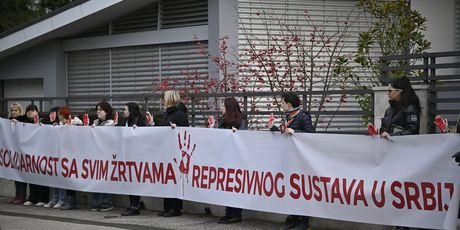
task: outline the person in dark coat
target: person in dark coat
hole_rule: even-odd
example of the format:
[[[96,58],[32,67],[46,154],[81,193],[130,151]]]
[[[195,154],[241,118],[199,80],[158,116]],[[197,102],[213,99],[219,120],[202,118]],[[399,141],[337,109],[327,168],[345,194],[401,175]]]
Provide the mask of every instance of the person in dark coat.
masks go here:
[[[29,188],[30,192],[28,200],[24,203],[25,206],[29,206],[34,205],[40,207],[44,206],[45,204],[49,202],[49,187],[40,185],[33,184],[29,184]],[[26,114],[17,118],[18,121],[28,123],[34,123],[38,124],[40,122],[38,113],[39,113],[38,107],[35,105],[31,104],[26,107]]]
[[[189,125],[187,110],[185,106],[182,102],[180,96],[178,92],[171,90],[165,92],[164,98],[166,111],[163,120],[154,126],[171,126],[173,129],[177,126],[181,126],[188,127]],[[164,198],[164,206],[163,210],[157,215],[163,217],[172,217],[181,215],[181,211],[183,207],[183,203],[181,199],[171,198]]]
[[[406,135],[412,135],[419,134],[420,124],[420,118],[421,108],[419,99],[415,93],[408,78],[406,77],[396,79],[388,85],[388,94],[390,106],[385,112],[384,118],[382,120],[382,125],[380,129],[380,133],[381,137],[387,138],[391,136]]]
[[[296,93],[289,92],[282,95],[281,106],[283,110],[286,114],[284,124],[280,125],[280,127],[273,126],[273,120],[272,115],[269,121],[269,127],[271,131],[280,131],[286,134],[293,134],[297,132],[304,133],[314,133],[315,129],[312,124],[311,117],[310,113],[302,110],[301,106],[300,99]],[[286,220],[284,226],[280,229],[305,229],[309,228],[309,216],[303,216],[289,215]]]
[[[124,107],[123,114],[124,122],[121,122],[120,126],[133,127],[133,128],[145,126],[147,125],[146,122],[145,116],[142,115],[138,104],[133,102],[129,102],[131,103],[127,103]],[[140,196],[133,195],[129,195],[130,205],[130,207],[126,209],[123,213],[120,214],[123,216],[130,216],[139,215],[140,213],[139,209],[140,207]]]
[[[285,120],[285,124],[281,124],[280,127],[274,126],[273,123],[269,124],[270,131],[280,131],[283,133],[287,133],[292,134],[295,132],[313,133],[315,130],[312,124],[311,117],[310,113],[301,109],[300,104],[300,98],[294,93],[290,92],[282,95],[282,99],[280,103],[282,108],[285,113],[286,111]]]
[[[15,197],[8,203],[19,204],[23,204],[26,200],[27,183],[16,181],[14,182],[15,186]],[[12,120],[16,120],[23,116],[24,115],[24,111],[22,105],[19,103],[12,103],[9,110],[8,119]]]
[[[235,98],[226,98],[224,101],[224,106],[221,107],[221,111],[223,116],[219,124],[218,128],[223,129],[232,129],[233,131],[240,130],[247,130],[247,122],[243,119],[243,115],[240,108],[239,104]],[[224,224],[240,222],[242,218],[241,217],[242,209],[234,207],[226,207],[226,212],[224,216],[219,220],[219,223]]]
[[[388,93],[390,107],[385,112],[384,118],[382,120],[382,125],[380,129],[380,134],[382,138],[389,138],[390,136],[413,135],[419,134],[420,124],[420,118],[421,108],[419,99],[412,87],[410,81],[407,77],[404,77],[393,80],[388,86]],[[410,228],[406,227],[396,226],[395,229],[407,230]]]

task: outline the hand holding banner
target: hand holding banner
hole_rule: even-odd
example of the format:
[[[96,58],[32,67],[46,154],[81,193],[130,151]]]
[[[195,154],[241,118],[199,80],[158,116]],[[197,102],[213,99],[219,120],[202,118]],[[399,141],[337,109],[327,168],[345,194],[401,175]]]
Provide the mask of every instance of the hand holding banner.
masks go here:
[[[154,121],[153,117],[150,113],[150,112],[147,111],[146,114],[147,125],[151,125],[152,126],[154,125]]]
[[[115,112],[114,118],[114,122],[116,126],[118,123],[118,112]]]
[[[88,126],[89,124],[89,119],[88,114],[84,113],[86,114],[84,114],[82,120],[83,118],[83,126]]]
[[[210,115],[212,116],[209,116],[208,121],[208,128],[213,128],[215,124],[215,121],[214,116]]]
[[[367,127],[368,131],[368,134],[371,136],[376,136],[378,135],[378,131],[376,127],[371,123],[368,123]]]
[[[67,119],[67,123],[65,124],[70,125],[72,124],[72,117],[70,114]]]
[[[440,115],[436,116],[433,123],[438,127],[441,132],[441,133],[445,133],[447,129],[448,123],[447,119],[443,119]]]
[[[275,118],[274,117],[273,113],[271,113],[268,120],[268,127],[269,129],[273,127]]]
[[[49,116],[51,123],[54,123],[56,120],[56,113],[57,115],[56,111],[52,111],[54,112],[51,112]]]

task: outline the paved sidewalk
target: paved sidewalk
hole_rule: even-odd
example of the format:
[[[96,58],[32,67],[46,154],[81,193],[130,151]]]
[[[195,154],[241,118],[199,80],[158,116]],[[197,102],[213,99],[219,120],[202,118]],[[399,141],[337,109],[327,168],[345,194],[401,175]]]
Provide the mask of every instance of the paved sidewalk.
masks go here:
[[[182,216],[170,218],[158,217],[156,211],[145,210],[141,211],[141,215],[132,217],[121,217],[120,214],[123,210],[118,208],[109,212],[92,212],[86,207],[82,207],[76,210],[63,211],[59,210],[40,207],[29,207],[21,205],[6,204],[8,198],[0,196],[0,217],[6,219],[23,220],[31,222],[31,218],[63,223],[69,223],[70,228],[65,230],[71,230],[73,225],[80,226],[87,226],[86,230],[95,229],[111,229],[115,228],[122,229],[160,230],[173,229],[189,229],[193,230],[218,229],[237,229],[248,229],[253,230],[264,229],[279,229],[283,224],[279,222],[275,222],[267,220],[261,220],[243,219],[243,222],[224,225],[217,223],[219,217],[212,216],[204,214],[200,215],[183,214]],[[317,230],[321,229],[328,230],[346,229],[349,230],[389,230],[394,228],[390,226],[375,225],[318,218],[311,218],[312,229]],[[49,228],[41,228],[42,224],[32,228],[37,230]],[[459,220],[457,226],[457,230],[460,230],[460,222]],[[0,224],[1,230],[8,229],[2,227],[3,223]]]
[[[122,230],[124,229],[118,228],[101,226],[97,226],[84,224],[78,224],[58,221],[46,220],[30,217],[20,217],[14,216],[0,215],[0,229],[5,230],[22,230],[26,229],[41,230],[63,230],[61,229],[70,230],[79,230],[83,229],[88,230]]]
[[[7,216],[35,218],[79,224],[85,224],[126,229],[255,229],[279,229],[283,224],[268,221],[254,220],[244,220],[238,223],[223,225],[217,223],[218,217],[206,215],[195,215],[185,214],[179,217],[167,218],[157,216],[157,212],[148,211],[141,211],[141,215],[132,217],[122,217],[118,214],[122,213],[122,209],[117,209],[107,212],[95,212],[89,211],[86,207],[81,209],[65,211],[40,207],[28,207],[20,205],[7,204],[7,197],[0,197],[0,215]]]

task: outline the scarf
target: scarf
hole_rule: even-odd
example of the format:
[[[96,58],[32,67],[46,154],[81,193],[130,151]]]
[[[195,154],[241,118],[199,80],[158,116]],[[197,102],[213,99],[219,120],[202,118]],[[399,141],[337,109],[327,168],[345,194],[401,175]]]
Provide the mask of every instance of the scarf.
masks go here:
[[[301,109],[300,105],[299,107],[295,108],[294,108],[290,111],[287,113],[286,118],[286,127],[289,127],[292,122],[299,113],[300,115]]]

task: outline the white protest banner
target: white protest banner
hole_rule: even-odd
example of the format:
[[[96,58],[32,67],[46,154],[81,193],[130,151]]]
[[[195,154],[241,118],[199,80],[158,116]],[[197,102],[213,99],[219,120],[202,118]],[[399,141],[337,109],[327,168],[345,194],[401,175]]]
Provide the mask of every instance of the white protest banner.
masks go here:
[[[15,123],[0,118],[0,177],[50,186],[86,191],[161,197],[172,197],[195,201],[278,213],[302,215],[379,224],[431,228],[455,229],[457,213],[459,206],[459,168],[451,156],[460,150],[460,134],[424,135],[393,137],[389,140],[368,136],[321,134],[305,134],[283,135],[277,132],[241,131],[234,133],[230,130],[196,128],[144,127],[133,128],[123,127],[97,127],[53,126]]]

